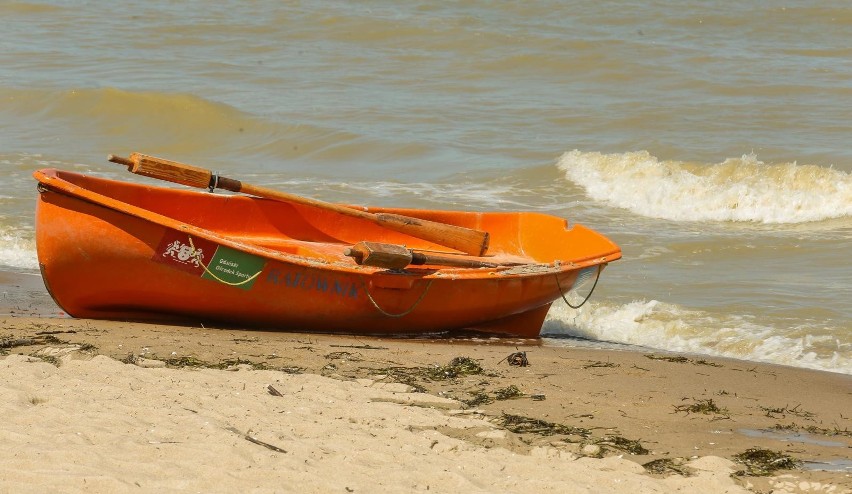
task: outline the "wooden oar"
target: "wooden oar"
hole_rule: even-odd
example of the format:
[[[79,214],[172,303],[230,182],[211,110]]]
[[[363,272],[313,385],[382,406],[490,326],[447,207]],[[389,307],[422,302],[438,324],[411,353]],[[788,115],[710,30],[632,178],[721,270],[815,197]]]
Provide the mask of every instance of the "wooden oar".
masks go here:
[[[347,249],[344,254],[354,259],[356,264],[391,269],[402,269],[409,265],[429,265],[472,268],[492,268],[516,264],[499,264],[460,257],[433,255],[408,249],[399,245],[362,241]]]
[[[198,188],[213,189],[218,188],[275,200],[306,205],[369,221],[388,229],[451,248],[472,255],[481,256],[487,251],[489,240],[489,233],[481,231],[427,220],[389,213],[374,213],[248,184],[232,179],[215,175],[209,170],[169,160],[154,157],[133,152],[128,159],[113,155],[108,156],[109,161],[127,166],[130,172],[149,177]]]

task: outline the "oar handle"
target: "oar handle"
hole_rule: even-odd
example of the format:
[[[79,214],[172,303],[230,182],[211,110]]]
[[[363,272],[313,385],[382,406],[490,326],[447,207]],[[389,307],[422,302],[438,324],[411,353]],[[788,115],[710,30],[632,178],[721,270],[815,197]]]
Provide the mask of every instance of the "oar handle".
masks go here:
[[[239,181],[216,175],[209,170],[178,162],[136,153],[132,153],[128,159],[114,155],[107,156],[109,161],[126,166],[131,173],[197,188],[216,188],[279,200],[279,201],[303,204],[329,210],[346,215],[375,221],[377,215],[349,207],[329,203],[249,184],[243,184]],[[398,219],[391,215],[386,215],[388,222],[394,221],[404,225],[412,222],[402,219]]]
[[[129,158],[125,158],[113,155],[108,156],[109,161],[126,166],[131,173],[198,188],[209,188],[212,184],[213,175],[211,171],[201,168],[169,160],[152,157],[138,153],[132,153]]]
[[[126,166],[130,172],[136,174],[192,187],[212,189],[216,188],[289,202],[309,205],[332,210],[340,213],[358,217],[367,213],[343,206],[328,203],[248,184],[244,184],[238,180],[219,176],[206,169],[178,162],[137,153],[133,153],[127,158],[114,155],[107,156],[109,161]]]

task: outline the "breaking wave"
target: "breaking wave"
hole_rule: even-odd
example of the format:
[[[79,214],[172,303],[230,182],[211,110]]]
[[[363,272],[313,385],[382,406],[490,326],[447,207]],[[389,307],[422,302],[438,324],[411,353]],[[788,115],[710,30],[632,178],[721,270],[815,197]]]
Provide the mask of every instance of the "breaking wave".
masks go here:
[[[0,267],[16,270],[33,271],[38,270],[38,264],[35,247],[34,239],[28,237],[20,232],[10,232],[0,230]]]
[[[639,215],[676,221],[726,221],[780,224],[803,223],[852,216],[852,174],[832,168],[792,163],[778,164],[765,164],[752,155],[728,159],[720,164],[693,164],[677,161],[661,161],[645,151],[616,154],[574,151],[565,153],[558,161],[556,166],[565,172],[566,178],[582,187],[592,199],[625,209]]]
[[[758,323],[748,317],[736,315],[715,316],[701,311],[688,310],[676,305],[652,300],[648,301],[634,301],[623,305],[590,302],[578,310],[573,310],[560,303],[552,307],[542,330],[542,336],[554,338],[571,337],[671,351],[771,363],[848,374],[852,374],[852,343],[831,335],[845,333],[824,328],[809,329],[805,326],[788,329],[781,329]]]

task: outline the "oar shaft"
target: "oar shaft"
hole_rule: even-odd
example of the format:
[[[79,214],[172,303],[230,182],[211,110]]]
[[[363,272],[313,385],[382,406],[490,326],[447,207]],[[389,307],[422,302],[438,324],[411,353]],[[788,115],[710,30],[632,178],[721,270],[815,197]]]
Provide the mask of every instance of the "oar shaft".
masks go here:
[[[133,152],[128,159],[110,154],[108,160],[128,167],[129,171],[133,173],[198,188],[219,188],[280,201],[306,205],[369,221],[388,229],[452,248],[471,255],[481,256],[486,252],[489,242],[489,234],[482,231],[400,215],[385,213],[372,213],[354,208],[330,203],[245,183],[238,180],[217,176],[209,170],[173,161]]]
[[[337,213],[370,221],[376,222],[376,215],[350,207],[335,204],[317,200],[302,196],[295,195],[259,186],[242,183],[236,180],[226,179],[237,183],[237,190],[219,184],[219,188],[261,197],[278,200],[280,201],[305,205],[327,210]],[[220,182],[224,179],[220,177]]]
[[[427,265],[472,268],[494,268],[502,265],[499,264],[461,257],[444,256],[429,254],[408,249],[401,245],[362,241],[347,249],[344,254],[354,259],[357,264],[388,269],[402,269],[409,265]]]
[[[457,257],[445,256],[441,256],[412,251],[412,265],[434,265],[454,267],[477,268],[491,268],[498,267],[500,264],[470,259],[466,259]]]

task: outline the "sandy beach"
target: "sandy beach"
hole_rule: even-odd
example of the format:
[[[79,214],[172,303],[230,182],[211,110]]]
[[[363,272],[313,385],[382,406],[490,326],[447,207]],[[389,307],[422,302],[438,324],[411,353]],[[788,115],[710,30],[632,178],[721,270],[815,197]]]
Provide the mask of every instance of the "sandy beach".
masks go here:
[[[402,2],[160,1],[78,2],[44,0],[0,2],[0,170],[4,179],[0,205],[0,493],[223,492],[378,493],[852,493],[852,148],[849,144],[851,10],[845,2],[651,2]],[[594,281],[551,306],[541,341],[457,336],[428,339],[381,338],[247,329],[250,324],[282,324],[276,308],[299,309],[289,324],[352,327],[355,315],[344,307],[366,307],[361,328],[436,330],[440,315],[482,315],[536,292],[529,310],[569,288],[549,268],[608,262]],[[445,225],[468,225],[489,234],[489,260],[542,264],[498,267],[506,272],[544,276],[496,276],[498,289],[469,289],[451,280],[474,273],[420,266],[405,276],[357,277],[342,249],[365,241],[387,243],[434,257],[451,256],[459,231],[388,215],[350,224],[352,211],[309,208],[297,197],[377,212],[400,208]],[[52,286],[95,310],[178,312],[221,318],[241,307],[230,328],[197,319],[184,324],[73,319],[53,302],[42,281],[41,272],[63,278]],[[66,191],[85,200],[76,219],[44,220],[72,202],[60,196],[54,173],[89,175]],[[151,168],[116,164],[136,152],[201,168],[154,177]],[[577,236],[562,237],[562,225],[576,233],[579,225],[605,236],[622,250],[618,261]],[[263,257],[272,250],[295,263],[287,272]],[[401,227],[427,233],[424,238],[383,231]],[[267,189],[296,206],[271,206]],[[415,255],[390,246],[387,260]],[[320,268],[336,266],[348,273],[326,277]],[[127,262],[130,256],[156,261],[155,267]],[[250,202],[230,194],[266,196]]]
[[[531,492],[627,492],[760,493],[852,492],[850,453],[852,446],[852,377],[845,375],[689,355],[542,346],[538,342],[455,338],[433,340],[372,338],[41,317],[48,304],[31,277],[5,276],[0,352],[3,453],[0,457],[0,492]],[[784,468],[767,472],[748,458]]]

